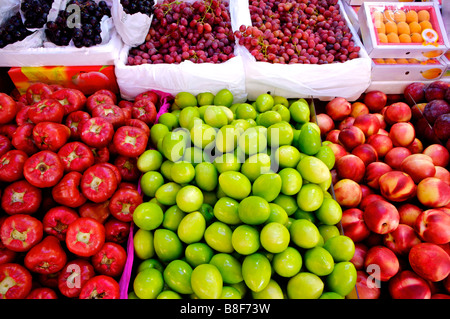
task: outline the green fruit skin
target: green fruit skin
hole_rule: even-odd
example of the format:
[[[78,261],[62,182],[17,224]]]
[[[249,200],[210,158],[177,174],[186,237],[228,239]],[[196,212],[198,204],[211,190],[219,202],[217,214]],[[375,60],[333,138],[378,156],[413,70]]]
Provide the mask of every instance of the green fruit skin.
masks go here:
[[[155,252],[159,259],[164,262],[168,262],[176,259],[181,257],[183,251],[183,247],[181,242],[178,237],[177,234],[170,230],[164,229],[159,228],[154,231],[154,242]]]
[[[243,174],[239,172],[227,171],[219,175],[219,184],[222,189],[226,195],[237,200],[241,200],[245,198],[250,194],[251,190],[251,184],[248,178]]]
[[[252,189],[252,195],[259,196],[263,198],[269,202],[273,201],[279,194],[281,190],[282,186],[282,180],[279,174],[273,173],[266,173],[268,174],[263,174],[256,178],[257,179],[253,182]]]
[[[155,252],[154,245],[154,236],[152,232],[141,229],[138,229],[133,238],[134,250],[137,257],[143,260],[148,259],[154,256]]]
[[[166,267],[163,272],[164,282],[173,290],[178,293],[183,294],[189,294],[193,293],[191,283],[192,267],[186,262],[182,260],[172,260]]]
[[[275,280],[271,279],[270,280],[267,286],[262,290],[258,292],[256,292],[252,291],[252,297],[255,299],[284,299],[284,295],[282,290],[280,286]]]
[[[340,262],[335,264],[333,272],[326,277],[326,282],[328,290],[336,293],[342,296],[348,295],[353,289],[356,283],[357,276],[357,272],[355,266],[350,262]]]
[[[164,285],[163,275],[159,270],[152,268],[151,269],[147,269],[137,274],[134,280],[133,284],[133,288],[136,295],[141,299],[155,299],[162,290]]]
[[[243,278],[247,286],[251,291],[255,292],[259,292],[263,290],[270,282],[272,269],[271,268],[270,262],[266,256],[260,253],[256,253],[246,256],[242,264],[242,272]]]
[[[197,211],[198,212],[193,212],[186,215],[181,221],[177,230],[177,233],[180,240],[187,244],[189,244],[200,241],[203,237],[204,232],[206,228],[206,223],[205,219],[201,213]]]
[[[195,181],[198,187],[204,191],[213,191],[216,187],[218,183],[218,172],[213,163],[204,162],[198,164],[195,168]]]
[[[202,264],[194,268],[191,275],[191,286],[196,296],[201,299],[217,299],[222,295],[223,281],[222,277],[216,266],[209,264]]]
[[[216,266],[220,272],[222,276],[224,283],[229,284],[237,284],[243,280],[242,272],[242,268],[241,264],[238,259],[229,254],[223,253],[219,253],[214,255],[211,259],[209,263]]]
[[[321,145],[321,140],[320,135],[314,127],[309,123],[305,123],[302,127],[300,134],[296,142],[296,145],[301,152],[311,156],[319,152]]]
[[[306,251],[304,256],[305,258],[305,265],[308,270],[313,273],[319,276],[325,276],[330,274],[334,268],[334,262],[333,258],[329,252],[325,249],[318,246],[313,248]]]
[[[300,272],[289,280],[287,286],[287,294],[289,299],[318,299],[322,294],[324,288],[324,284],[320,277],[314,274],[306,272]]]

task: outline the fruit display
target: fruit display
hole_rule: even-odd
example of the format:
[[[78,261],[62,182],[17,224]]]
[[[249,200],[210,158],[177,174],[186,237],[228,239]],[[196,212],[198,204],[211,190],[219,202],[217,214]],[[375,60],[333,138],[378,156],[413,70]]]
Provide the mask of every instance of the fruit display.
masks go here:
[[[154,15],[145,43],[130,49],[127,64],[131,65],[169,63],[180,63],[187,60],[197,63],[219,63],[227,61],[234,56],[234,39],[228,7],[229,3],[222,0],[204,0],[191,2],[165,0],[161,2],[157,2],[153,8]]]
[[[104,16],[109,17],[111,16],[110,9],[105,1],[96,2],[92,0],[72,0],[67,2],[66,8],[64,10],[60,10],[56,19],[52,21],[47,22],[45,31],[47,40],[59,46],[67,46],[72,41],[76,48],[85,47],[90,47],[96,45],[101,44],[103,40],[101,36],[101,21]],[[78,6],[80,11],[80,26],[71,25],[70,17],[72,16],[71,6]]]
[[[424,138],[424,130],[416,122],[428,115],[442,109],[443,98],[450,85],[441,81],[436,81],[428,85],[418,82],[411,83],[402,96],[388,96],[380,91],[370,91],[353,103],[341,98],[336,98],[325,104],[317,119],[325,144],[333,149],[336,161],[332,169],[334,193],[343,210],[341,222],[344,234],[353,240],[356,248],[354,257],[351,261],[357,270],[358,276],[356,288],[347,298],[376,299],[380,298],[411,299],[449,298],[450,292],[448,282],[450,270],[449,248],[450,238],[449,234],[450,224],[449,212],[450,196],[449,149],[437,141]],[[426,112],[421,110],[430,103]]]
[[[19,11],[11,17],[0,27],[0,48],[4,48],[6,45],[14,43],[22,40],[33,33],[25,27],[23,23]]]
[[[4,93],[0,93],[0,181],[1,185],[0,234],[0,299],[11,299],[77,298],[84,299],[120,299],[120,279],[127,260],[126,242],[129,236],[133,211],[143,200],[137,185],[140,174],[137,165],[137,160],[147,147],[151,126],[163,101],[157,93],[144,95],[134,102],[119,101],[116,95],[105,88],[86,96],[78,90],[40,83],[30,85],[25,94],[17,96],[16,100]]]
[[[143,173],[140,186],[145,197],[133,214],[133,221],[138,228],[133,237],[137,268],[133,278],[129,298],[155,299],[180,298],[237,298],[272,299],[333,298],[342,299],[353,290],[356,280],[356,270],[351,262],[355,249],[353,241],[340,233],[341,208],[330,192],[331,178],[330,168],[334,166],[334,154],[329,146],[322,146],[318,125],[310,121],[310,106],[305,99],[288,100],[283,97],[263,94],[254,101],[233,104],[233,96],[229,90],[223,89],[215,95],[207,92],[195,96],[188,92],[181,92],[175,96],[171,111],[161,115],[158,122],[151,129],[150,138],[155,148],[147,150],[139,157],[137,165]]]
[[[125,13],[130,14],[134,14],[139,12],[142,13],[146,14],[149,16],[151,16],[153,12],[153,7],[155,3],[153,0],[144,0],[136,1],[124,0],[120,0],[120,4],[121,4]]]
[[[336,62],[343,62],[359,57],[360,47],[355,44],[351,31],[341,13],[338,1],[289,1],[281,2],[270,0],[272,1],[249,1],[249,7],[252,26],[242,25],[235,33],[240,45],[244,46],[254,56],[257,61],[286,64],[292,63],[311,64],[326,64]]]

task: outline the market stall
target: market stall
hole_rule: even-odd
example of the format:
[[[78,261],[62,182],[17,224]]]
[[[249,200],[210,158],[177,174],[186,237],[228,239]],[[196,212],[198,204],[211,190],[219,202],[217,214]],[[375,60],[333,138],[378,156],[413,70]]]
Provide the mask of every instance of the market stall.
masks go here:
[[[438,2],[382,2],[344,0],[282,1],[194,0],[180,1],[0,0],[3,15],[0,21],[0,237],[0,298],[13,299],[450,299],[450,90],[447,9]]]

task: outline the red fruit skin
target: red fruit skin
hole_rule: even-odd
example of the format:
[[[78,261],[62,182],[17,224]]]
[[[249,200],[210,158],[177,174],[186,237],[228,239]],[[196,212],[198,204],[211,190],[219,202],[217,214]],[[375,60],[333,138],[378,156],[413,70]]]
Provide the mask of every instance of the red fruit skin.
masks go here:
[[[137,158],[135,157],[127,157],[119,155],[114,161],[114,165],[119,169],[122,180],[129,182],[134,182],[138,181],[139,177],[140,177],[141,173],[137,166]]]
[[[115,277],[119,276],[123,271],[127,259],[127,255],[125,249],[120,245],[116,243],[110,242],[105,242],[101,250],[91,257],[92,263],[97,273],[108,276]]]
[[[80,190],[80,186],[82,175],[81,173],[73,171],[66,174],[52,189],[52,195],[55,202],[61,205],[64,205],[73,208],[79,207],[84,204],[87,200]]]
[[[383,246],[374,246],[367,251],[364,265],[368,273],[371,274],[373,270],[373,276],[377,279],[383,282],[389,281],[390,279],[398,273],[400,267],[398,258],[391,250]]]
[[[424,241],[436,244],[447,244],[450,240],[450,215],[444,211],[440,209],[429,209],[422,212],[418,217],[415,224],[415,229],[419,235],[423,238]]]
[[[416,274],[412,271],[408,270],[405,270],[400,272],[389,281],[388,287],[390,295],[393,299],[431,299],[431,290],[426,280],[425,280]]]
[[[66,144],[70,137],[71,131],[66,125],[58,123],[48,122],[39,122],[33,129],[33,139],[35,143],[40,150],[49,150],[55,152],[57,152],[60,148]]]
[[[4,221],[0,229],[0,237],[4,246],[9,249],[16,252],[24,252],[30,249],[39,242],[40,242],[43,236],[43,225],[41,221],[36,218],[29,215],[17,214],[7,217]]]
[[[95,272],[94,268],[90,262],[84,259],[75,259],[70,261],[65,265],[61,271],[58,276],[58,287],[61,293],[65,296],[69,298],[75,298],[79,296],[81,289],[88,280],[95,276]]]
[[[399,224],[397,228],[393,231],[383,236],[383,241],[384,245],[390,249],[398,255],[403,256],[407,256],[410,250],[413,246],[422,242],[412,227],[404,224]]]
[[[23,178],[23,169],[25,161],[28,159],[28,155],[24,151],[12,149],[0,157],[0,181],[9,183],[17,181]]]
[[[59,149],[58,154],[64,166],[64,172],[76,171],[82,173],[88,168],[94,165],[94,155],[91,149],[85,144],[81,142],[75,141],[66,144]]]
[[[33,123],[48,122],[62,123],[64,115],[64,108],[57,100],[48,98],[49,99],[44,99],[31,105],[29,109],[27,114],[29,118]]]
[[[28,158],[24,165],[24,176],[27,181],[34,186],[41,188],[54,187],[60,180],[64,174],[64,167],[58,155],[50,150],[44,150],[34,154]]]
[[[79,299],[120,299],[120,287],[116,280],[109,276],[102,275],[98,275],[90,279],[83,287],[79,295]]]
[[[113,125],[114,129],[116,129],[124,125],[125,123],[125,115],[122,109],[117,106],[118,105],[110,104],[103,104],[96,106],[92,111],[92,117],[100,117],[104,118],[108,121]]]
[[[24,151],[29,157],[40,150],[36,145],[33,138],[33,132],[34,124],[26,123],[19,126],[14,133],[11,142],[16,149]]]
[[[48,84],[42,83],[34,83],[29,86],[26,91],[25,95],[27,103],[30,105],[37,102],[41,101],[43,99],[50,98],[53,92],[52,88]]]
[[[429,243],[421,243],[414,246],[409,252],[408,259],[413,271],[426,280],[433,282],[437,282],[446,278],[450,272],[450,257],[442,248],[435,244]]]
[[[32,276],[30,272],[23,266],[17,263],[6,263],[1,265],[0,266],[0,282],[11,282],[11,286],[4,291],[0,292],[0,299],[24,299],[30,292],[32,288]]]
[[[116,130],[113,139],[113,143],[119,155],[130,157],[137,157],[141,155],[145,150],[147,148],[148,138],[144,130],[136,127],[126,126],[122,126]]]
[[[36,273],[45,274],[50,274],[55,273],[59,271],[63,268],[67,261],[67,256],[60,243],[60,240],[54,236],[49,235],[43,239],[43,240],[28,251],[24,259],[25,265],[29,270]]]
[[[115,103],[113,98],[107,94],[99,93],[95,93],[87,97],[86,104],[86,108],[89,113],[92,113],[93,109],[98,106],[102,104],[110,104],[114,105]]]
[[[66,235],[66,245],[69,251],[81,257],[90,257],[99,251],[105,242],[105,230],[104,225],[92,218],[86,217],[80,217],[69,225]]]
[[[80,140],[81,133],[80,126],[80,125],[83,120],[87,120],[91,118],[90,114],[84,111],[76,111],[67,115],[66,119],[65,120],[65,125],[69,127],[71,131],[71,139],[74,140]]]
[[[103,202],[109,199],[114,193],[118,186],[118,182],[115,174],[113,170],[101,164],[96,164],[86,170],[83,174],[81,182],[81,190],[84,196],[89,200],[93,202],[98,203]]]
[[[58,299],[58,296],[54,290],[50,288],[46,287],[39,287],[41,288],[36,288],[32,290],[28,296],[27,295],[26,299]]]
[[[121,244],[125,243],[129,236],[130,228],[130,223],[121,221],[113,217],[110,217],[105,223],[106,241],[109,242],[114,242],[120,244]]]
[[[67,88],[63,88],[59,90],[52,93],[51,98],[56,100],[63,106],[64,110],[64,117],[71,113],[77,111],[82,110],[84,106],[84,100],[81,96],[82,93],[75,89]]]
[[[105,222],[111,214],[109,210],[109,200],[107,200],[107,201],[99,203],[88,202],[83,205],[79,208],[79,213],[81,217],[89,217],[94,219],[103,224],[105,223]]]
[[[139,206],[143,201],[142,197],[138,191],[133,189],[121,188],[116,191],[111,198],[109,204],[109,209],[112,215],[116,218],[122,221],[127,222],[131,222],[133,219],[133,213],[137,206]]]
[[[0,93],[0,124],[5,124],[9,123],[13,121],[19,109],[16,102],[8,95],[4,93]]]
[[[136,101],[134,102],[132,112],[132,118],[138,119],[143,121],[144,122],[148,125],[149,125],[153,124],[156,120],[157,112],[155,104],[149,99],[141,99],[143,100]]]
[[[82,142],[91,147],[99,148],[106,147],[111,142],[114,135],[114,129],[112,124],[105,119],[101,117],[94,117],[83,121],[78,125],[81,125],[79,129],[81,133],[80,137]]]
[[[32,185],[26,180],[19,180],[7,186],[4,191],[1,200],[1,204],[2,208],[6,213],[10,215],[21,214],[33,214],[37,212],[41,204],[42,200],[42,193],[41,189]]]
[[[43,221],[44,232],[49,235],[53,236],[59,240],[64,241],[65,239],[68,225],[74,221],[79,218],[79,216],[76,211],[70,208],[63,206],[59,206],[49,209],[44,216]]]

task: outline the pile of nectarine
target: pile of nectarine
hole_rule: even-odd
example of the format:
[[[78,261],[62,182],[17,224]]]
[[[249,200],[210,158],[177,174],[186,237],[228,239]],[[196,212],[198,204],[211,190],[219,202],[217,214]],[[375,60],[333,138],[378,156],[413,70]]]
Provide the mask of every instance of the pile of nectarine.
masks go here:
[[[352,103],[340,97],[324,103],[322,113],[319,105],[316,118],[321,131],[323,143],[331,147],[335,155],[335,165],[332,170],[334,195],[343,209],[342,224],[343,233],[355,242],[356,251],[352,261],[358,271],[357,289],[347,297],[367,299],[382,298],[450,298],[450,174],[449,170],[450,152],[442,143],[423,138],[416,124],[420,114],[417,103],[426,97],[426,86],[422,86],[423,98],[405,91],[405,98],[392,100],[382,91],[368,91],[357,101]]]

